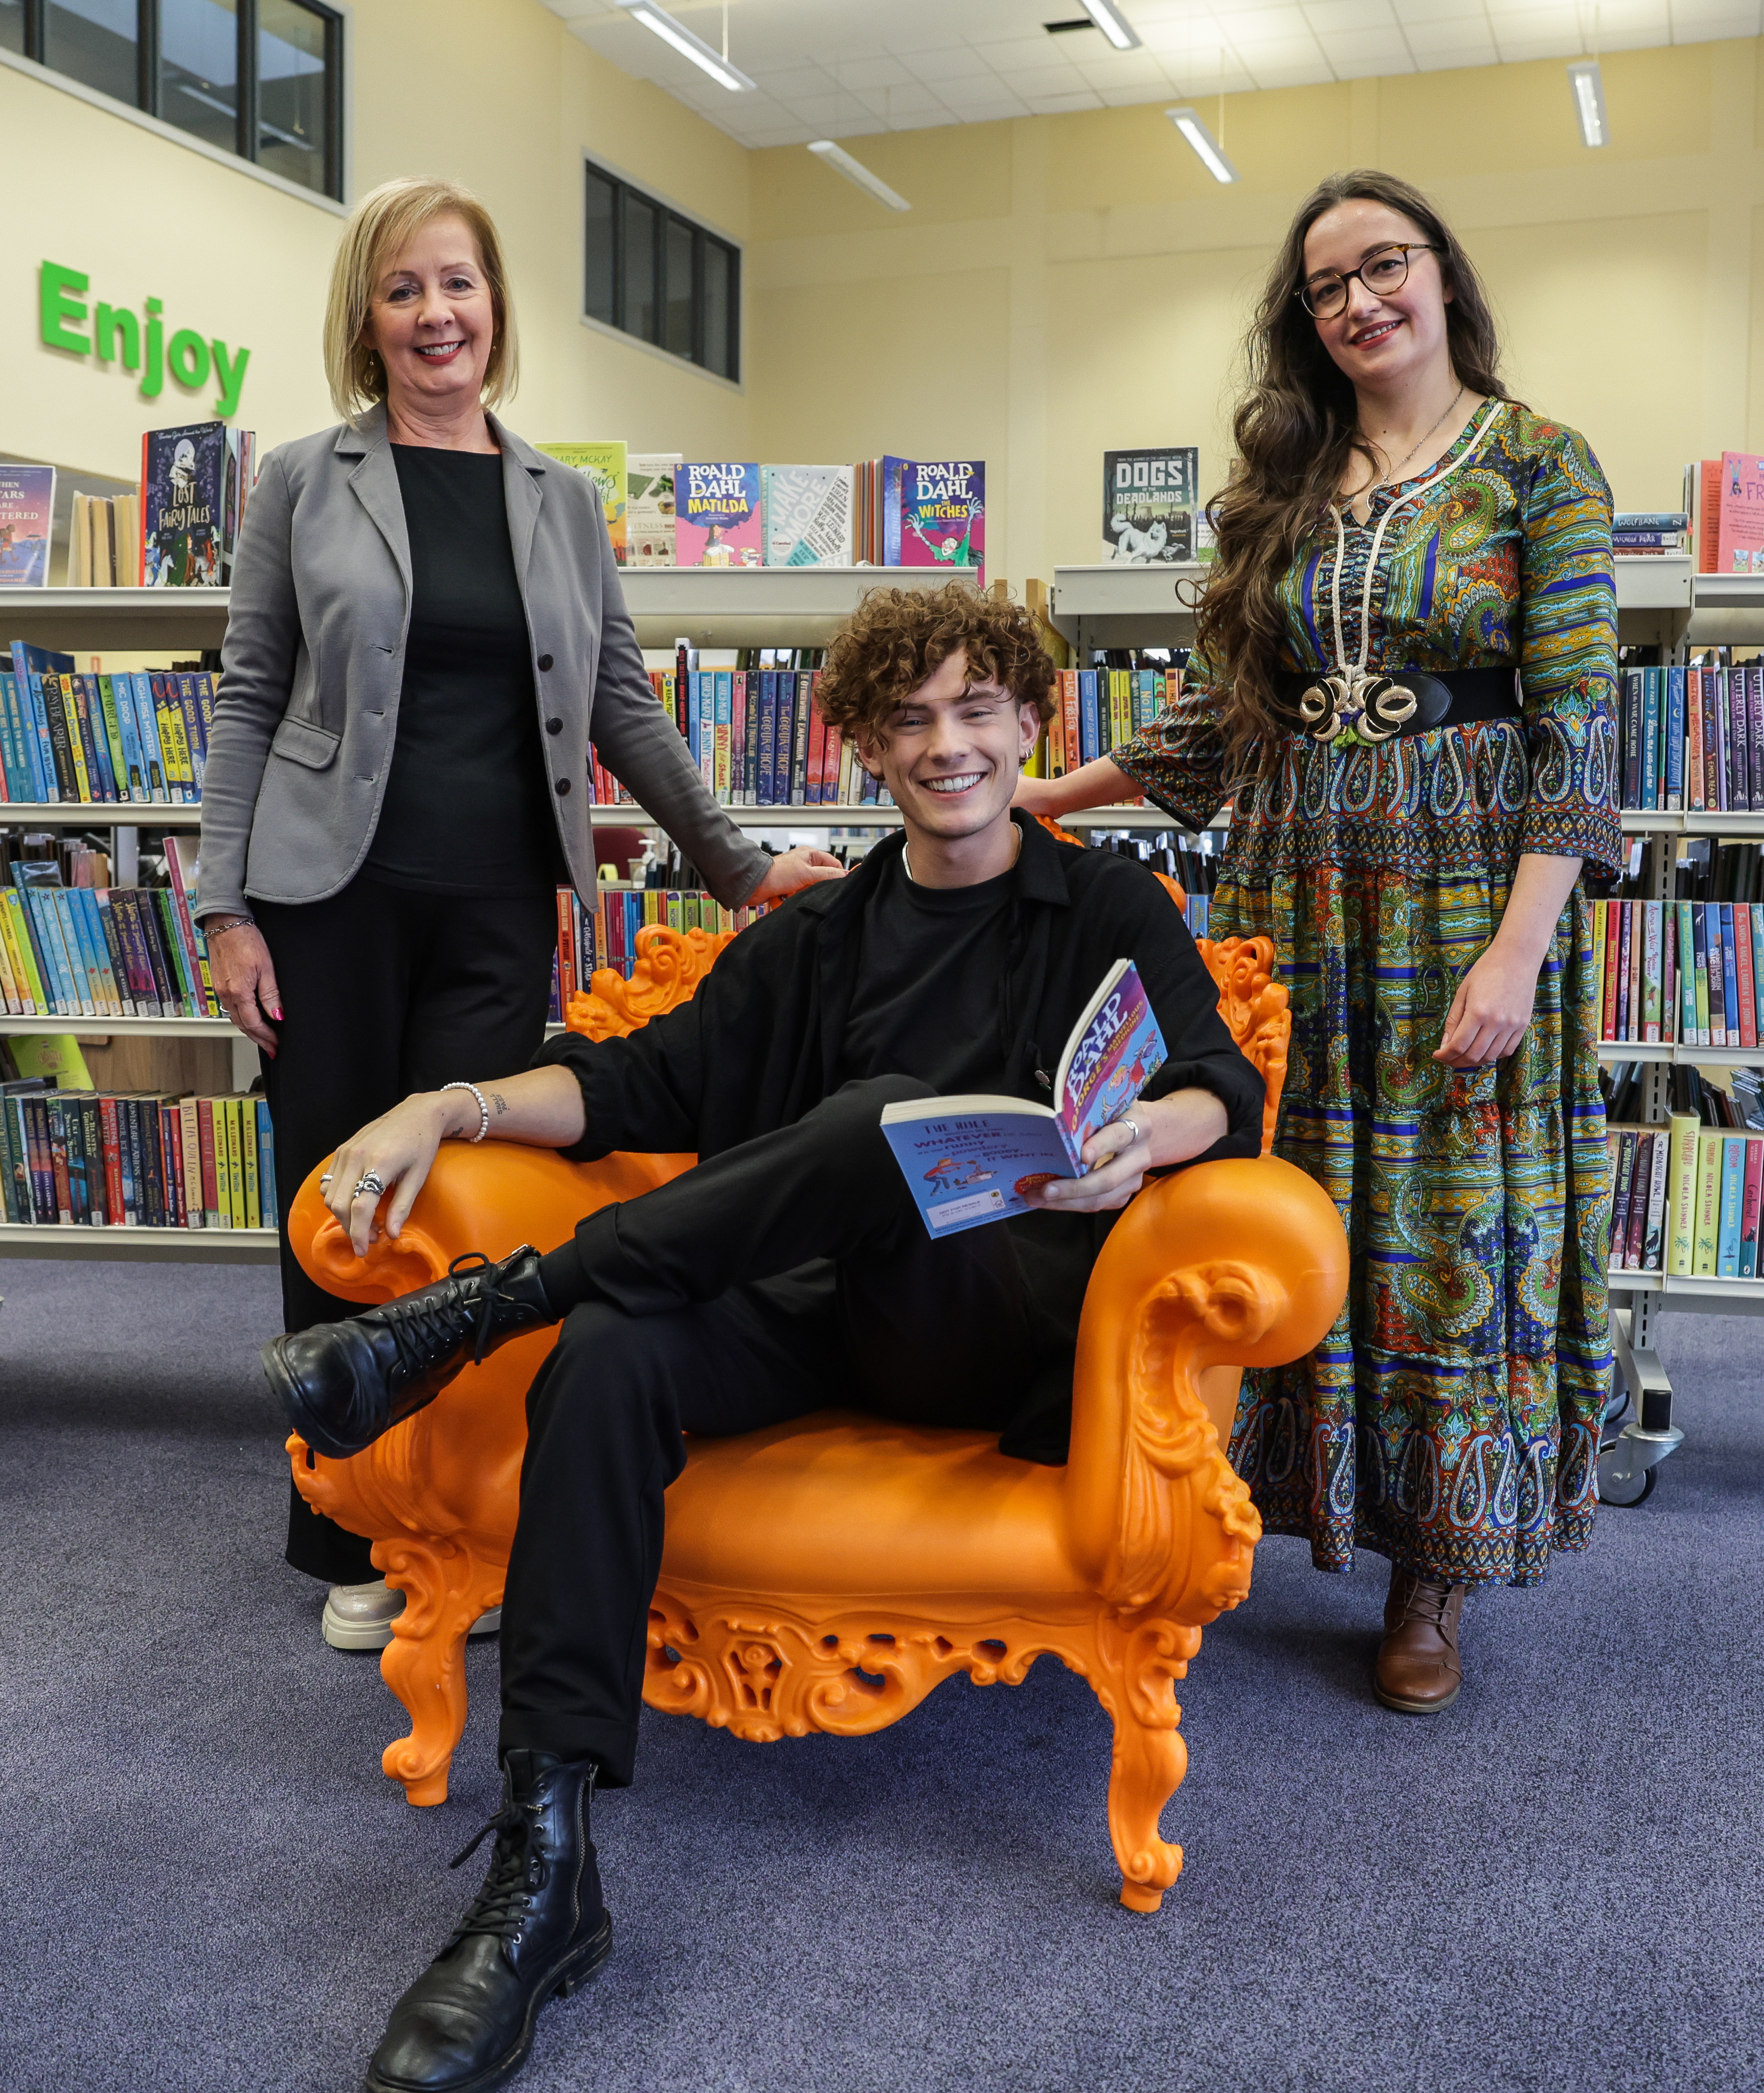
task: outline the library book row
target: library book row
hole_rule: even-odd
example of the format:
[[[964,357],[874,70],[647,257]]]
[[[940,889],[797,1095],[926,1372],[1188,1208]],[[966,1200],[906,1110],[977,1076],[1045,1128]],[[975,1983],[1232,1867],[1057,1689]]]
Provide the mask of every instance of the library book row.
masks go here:
[[[1666,1127],[1612,1127],[1610,1131],[1613,1172],[1611,1269],[1718,1278],[1757,1278],[1761,1189],[1764,1189],[1764,1133],[1736,1132],[1701,1126],[1691,1115],[1674,1115]]]
[[[268,1109],[262,1098],[251,1094],[178,1097],[147,1092],[112,1094],[57,1088],[54,1078],[31,1077],[0,1085],[0,1176],[3,1176],[4,1219],[14,1224],[81,1227],[274,1229],[277,1224],[273,1136]]]
[[[1764,1036],[1764,904],[1610,899],[1593,904],[1595,977],[1602,986],[1601,1040],[1621,1044],[1678,1044],[1695,1047],[1756,1048]]]
[[[75,674],[73,656],[15,642],[0,652],[0,801],[28,804],[193,804],[199,801],[215,706],[214,678],[206,671]]]
[[[85,1017],[220,1017],[223,1013],[210,977],[206,939],[191,916],[190,900],[197,854],[194,838],[168,835],[165,848],[167,886],[131,887],[63,883],[60,859],[14,860],[8,868],[12,882],[0,890],[0,1002],[7,1016]],[[86,860],[102,860],[102,852],[85,852]]]
[[[1764,812],[1764,662],[1735,666],[1679,666],[1626,668],[1621,671],[1619,715],[1621,803],[1624,810],[1695,812]]]

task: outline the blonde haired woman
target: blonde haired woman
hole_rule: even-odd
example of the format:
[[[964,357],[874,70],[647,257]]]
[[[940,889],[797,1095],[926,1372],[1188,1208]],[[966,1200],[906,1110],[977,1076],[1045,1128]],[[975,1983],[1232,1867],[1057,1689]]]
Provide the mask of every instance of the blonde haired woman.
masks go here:
[[[592,483],[537,453],[491,412],[514,391],[518,353],[511,295],[497,230],[481,202],[453,183],[405,179],[364,197],[346,227],[334,264],[325,327],[326,375],[342,425],[277,448],[265,459],[241,532],[204,795],[200,902],[217,991],[230,1017],[262,1050],[282,1213],[315,1163],[405,1095],[462,1076],[517,1072],[543,1042],[559,883],[592,892],[596,873],[589,805],[588,740],[729,905],[765,900],[839,869],[820,852],[769,860],[717,808],[648,684]],[[314,1515],[293,1495],[288,1561],[331,1584],[324,1633],[336,1647],[380,1647],[400,1601],[374,1575],[366,1541]],[[285,1327],[296,1331],[351,1311],[303,1273],[284,1246]]]

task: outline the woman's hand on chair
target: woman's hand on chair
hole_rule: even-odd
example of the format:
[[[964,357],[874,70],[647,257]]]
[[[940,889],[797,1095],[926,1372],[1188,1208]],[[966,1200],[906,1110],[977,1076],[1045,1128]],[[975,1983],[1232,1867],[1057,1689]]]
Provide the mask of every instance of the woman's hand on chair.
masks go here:
[[[262,934],[254,924],[245,921],[228,929],[206,930],[210,974],[215,994],[227,1016],[245,1035],[273,1058],[278,1041],[269,1020],[283,1021],[283,1012],[272,960]]]
[[[357,1255],[363,1258],[382,1233],[396,1241],[428,1175],[442,1139],[475,1131],[480,1121],[476,1104],[466,1091],[416,1093],[366,1126],[339,1148],[328,1167],[328,1181],[322,1187],[325,1204],[348,1234]],[[376,1176],[383,1190],[375,1192],[371,1181]]]

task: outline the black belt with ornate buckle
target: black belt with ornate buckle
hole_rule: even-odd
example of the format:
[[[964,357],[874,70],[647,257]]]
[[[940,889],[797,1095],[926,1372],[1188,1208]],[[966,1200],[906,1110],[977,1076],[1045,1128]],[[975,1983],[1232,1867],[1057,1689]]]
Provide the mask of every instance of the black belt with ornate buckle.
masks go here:
[[[1437,672],[1417,670],[1365,671],[1277,671],[1272,678],[1276,699],[1295,730],[1325,743],[1340,738],[1375,744],[1406,734],[1497,718],[1522,717],[1516,669],[1506,667]]]

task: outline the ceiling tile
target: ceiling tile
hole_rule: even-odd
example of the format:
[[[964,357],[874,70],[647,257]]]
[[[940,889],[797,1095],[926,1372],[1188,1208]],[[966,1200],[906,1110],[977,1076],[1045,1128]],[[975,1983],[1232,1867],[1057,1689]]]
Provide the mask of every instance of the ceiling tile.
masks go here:
[[[858,89],[905,86],[915,77],[894,58],[873,58],[849,61],[838,61],[828,69],[840,85]]]
[[[1412,63],[1409,50],[1401,32],[1390,27],[1382,29],[1341,32],[1321,39],[1324,52],[1338,76],[1344,78],[1410,69]]]
[[[1466,23],[1460,22],[1411,26],[1406,32],[1407,43],[1418,64],[1429,66],[1446,63],[1455,64],[1492,64],[1498,61],[1493,36],[1484,21]]]
[[[1428,24],[1450,20],[1474,25],[1480,29],[1487,29],[1487,12],[1480,0],[1393,0],[1398,21],[1406,27],[1413,24]]]
[[[1389,0],[1304,0],[1303,11],[1310,28],[1326,41],[1338,33],[1391,28],[1396,20]]]
[[[951,79],[990,75],[993,70],[990,59],[971,46],[963,45],[935,50],[902,52],[901,63],[921,80]]]

